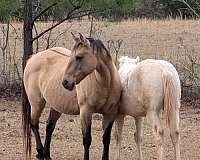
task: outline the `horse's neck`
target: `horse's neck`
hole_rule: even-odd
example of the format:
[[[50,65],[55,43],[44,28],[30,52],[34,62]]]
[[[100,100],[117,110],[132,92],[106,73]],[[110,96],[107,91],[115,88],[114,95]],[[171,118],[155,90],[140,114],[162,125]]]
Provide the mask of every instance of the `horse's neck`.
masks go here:
[[[105,56],[105,59],[98,59],[98,64],[96,70],[94,71],[90,74],[82,81],[81,81],[80,85],[77,86],[77,94],[79,105],[86,105],[95,106],[95,108],[90,108],[92,109],[100,111],[102,106],[105,106],[106,103],[109,103],[108,98],[109,98],[111,94],[109,93],[113,91],[112,88],[115,83],[112,82],[115,77],[114,73],[115,69],[111,59],[109,60],[107,60]],[[106,105],[107,106],[110,104]]]
[[[96,69],[94,73],[98,84],[103,86],[104,87],[110,88],[111,81],[112,79],[113,65],[112,60],[108,59],[107,60],[104,56],[103,58],[101,58],[100,57],[99,62]]]

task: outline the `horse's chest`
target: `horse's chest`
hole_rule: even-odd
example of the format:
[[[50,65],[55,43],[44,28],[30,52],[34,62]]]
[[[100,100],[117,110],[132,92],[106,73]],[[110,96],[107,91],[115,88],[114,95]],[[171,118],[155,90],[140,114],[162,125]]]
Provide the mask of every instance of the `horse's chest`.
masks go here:
[[[94,92],[86,92],[83,94],[79,96],[78,97],[78,101],[81,109],[82,106],[87,107],[93,111],[94,112],[98,112],[102,110],[107,102],[109,94],[108,95],[108,90],[105,88],[101,88],[101,89],[93,91]]]
[[[43,93],[42,91],[43,96],[48,104],[57,111],[61,113],[68,114],[79,114],[79,108],[77,100],[77,96],[75,91],[69,91],[63,88],[62,83],[60,76],[59,78],[59,75],[57,75],[51,79],[43,85]]]

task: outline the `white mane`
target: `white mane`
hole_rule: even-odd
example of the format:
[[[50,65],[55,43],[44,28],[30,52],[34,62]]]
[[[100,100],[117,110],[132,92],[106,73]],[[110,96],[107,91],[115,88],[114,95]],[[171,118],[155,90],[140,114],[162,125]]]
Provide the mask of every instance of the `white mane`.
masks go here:
[[[121,58],[120,56],[119,63],[119,72],[121,80],[124,85],[127,85],[129,76],[130,74],[134,69],[137,64],[138,62],[139,64],[140,59],[138,55],[136,59],[133,59],[127,56],[122,56]]]
[[[125,64],[137,64],[140,60],[139,56],[138,55],[136,59],[131,58],[127,56],[122,56],[119,58],[119,62],[120,68],[123,64],[127,63]]]

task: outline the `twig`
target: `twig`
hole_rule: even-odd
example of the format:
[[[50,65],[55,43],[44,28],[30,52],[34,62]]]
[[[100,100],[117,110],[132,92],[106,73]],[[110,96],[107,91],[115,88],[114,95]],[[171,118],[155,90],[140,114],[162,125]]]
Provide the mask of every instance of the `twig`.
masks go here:
[[[78,7],[73,8],[64,19],[63,19],[51,27],[42,32],[31,40],[34,41],[39,38],[43,35],[49,31],[53,29],[65,21],[69,19],[72,19],[71,15],[72,13],[82,7],[80,6],[76,6]],[[80,15],[79,17],[81,17]]]
[[[10,23],[10,25],[13,29],[17,37],[15,37],[22,40],[22,37],[19,36],[15,27]]]
[[[38,38],[36,41],[36,54],[38,52],[39,44]],[[38,34],[38,32],[35,24],[35,22],[33,26],[35,31],[36,37]]]
[[[57,1],[56,3],[54,3],[45,8],[41,11],[34,17],[32,21],[32,26],[36,20],[40,17],[51,8],[56,5],[57,5]]]
[[[7,27],[6,34],[2,28],[2,31],[5,37],[5,41],[3,45],[0,46],[3,51],[5,51],[5,49],[6,49],[8,44],[9,34],[10,27],[8,26],[10,26],[10,22],[8,20],[7,25]]]
[[[50,45],[50,39],[52,31],[51,29],[47,38],[47,44],[46,49],[48,49]],[[54,23],[54,22],[53,20],[52,27]]]
[[[183,3],[195,14],[198,18],[200,17],[198,13],[184,0],[176,0]]]
[[[71,24],[67,29],[58,35],[57,35],[55,39],[53,40],[52,41],[49,45],[49,46],[53,47],[56,43],[61,35],[65,34],[72,26],[74,24]]]

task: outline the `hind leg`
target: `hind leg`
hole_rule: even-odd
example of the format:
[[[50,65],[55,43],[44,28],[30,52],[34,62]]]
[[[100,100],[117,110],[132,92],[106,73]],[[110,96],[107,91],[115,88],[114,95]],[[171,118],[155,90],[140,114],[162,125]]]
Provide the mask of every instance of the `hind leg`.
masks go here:
[[[45,104],[45,100],[42,99],[42,100],[36,102],[30,101],[31,105],[31,120],[30,125],[35,137],[36,143],[36,147],[37,153],[36,158],[40,159],[38,160],[43,160],[43,147],[40,136],[39,131],[39,119],[43,109],[44,109]]]
[[[179,125],[179,110],[177,107],[176,112],[175,118],[177,118],[169,124],[170,132],[170,136],[174,147],[175,153],[175,160],[180,160],[180,140]]]
[[[49,160],[51,159],[50,156],[50,150],[51,138],[53,131],[54,131],[57,120],[60,118],[61,115],[62,114],[56,111],[52,108],[51,108],[49,116],[47,123],[46,130],[46,137],[44,145],[44,156],[45,160]]]
[[[125,115],[118,115],[115,121],[115,131],[116,147],[116,152],[117,150],[116,155],[116,160],[120,160],[121,158],[121,146],[122,136],[122,132],[123,128],[124,120]]]
[[[143,160],[142,150],[141,146],[142,142],[143,130],[143,117],[136,117],[135,119],[136,131],[134,135],[136,144],[137,144],[137,146],[139,153],[139,160]]]
[[[158,160],[162,160],[163,158],[163,143],[164,131],[162,126],[160,116],[159,118],[159,113],[155,111],[155,112],[153,111],[149,111],[151,112],[147,113],[147,117],[150,122],[151,125],[152,123],[153,131],[155,138],[157,146],[158,156]]]

